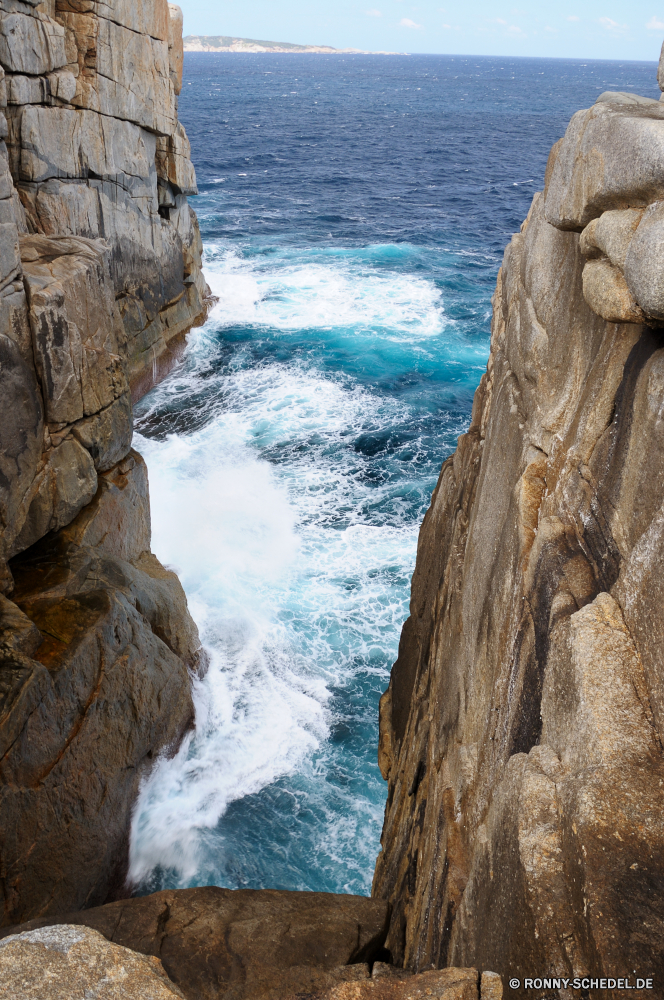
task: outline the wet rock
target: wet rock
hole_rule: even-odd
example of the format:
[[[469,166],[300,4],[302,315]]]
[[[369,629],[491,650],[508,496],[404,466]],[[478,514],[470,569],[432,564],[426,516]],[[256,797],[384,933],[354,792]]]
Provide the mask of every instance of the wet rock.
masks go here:
[[[158,959],[146,957],[108,942],[102,935],[83,927],[62,926],[24,933],[0,941],[0,980],[6,995],[15,1000],[69,1000],[73,997],[85,997],[89,1000],[170,1000],[183,995],[166,976]]]

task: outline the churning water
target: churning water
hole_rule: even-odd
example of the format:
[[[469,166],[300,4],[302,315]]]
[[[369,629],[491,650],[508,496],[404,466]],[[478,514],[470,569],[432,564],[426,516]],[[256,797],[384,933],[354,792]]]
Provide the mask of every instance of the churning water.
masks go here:
[[[204,329],[192,332],[184,362],[136,407],[136,446],[147,459],[150,472],[154,552],[179,573],[212,663],[205,679],[195,681],[196,727],[173,759],[160,761],[141,791],[131,832],[130,877],[141,891],[206,884],[369,893],[386,794],[376,763],[378,698],[385,689],[407,609],[418,531],[442,462],[468,423],[473,394],[488,357],[490,299],[504,246],[524,218],[534,191],[540,189],[549,147],[562,135],[570,115],[608,88],[658,96],[654,64],[427,56],[370,56],[187,54],[180,116],[190,135],[201,195],[193,201],[201,222],[208,282],[219,300]]]

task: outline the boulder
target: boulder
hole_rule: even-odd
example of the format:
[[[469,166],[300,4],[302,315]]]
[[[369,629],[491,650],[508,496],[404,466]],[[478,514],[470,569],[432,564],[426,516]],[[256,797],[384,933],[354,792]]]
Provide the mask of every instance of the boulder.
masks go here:
[[[658,102],[646,104],[601,103],[574,115],[558,150],[546,192],[545,215],[550,224],[564,230],[582,230],[594,218],[609,210],[645,207],[664,196],[664,106]]]
[[[626,254],[624,268],[626,281],[634,297],[646,314],[658,320],[664,320],[664,201],[658,201],[648,206],[643,215]]]
[[[424,1000],[429,997],[441,1000],[479,1000],[478,982],[479,978],[477,971],[473,969],[446,968],[441,970],[432,970],[403,978],[396,969],[394,975],[387,976],[381,975],[367,980],[340,984],[332,987],[323,994],[325,1000]],[[494,996],[498,1000],[502,995],[502,991],[498,994],[486,994],[492,1000]],[[484,998],[484,992],[480,995]]]
[[[340,984],[368,980],[368,964],[380,952],[387,928],[388,910],[384,902],[356,896],[270,890],[235,890],[206,887],[160,892],[145,897],[124,900],[53,919],[39,919],[5,932],[12,934],[63,923],[93,928],[111,941],[146,955],[158,956],[169,976],[188,1000],[259,1000],[283,1000],[304,994],[315,997]],[[471,993],[445,994],[450,999],[471,1000]],[[477,972],[466,974],[465,980],[477,983]]]
[[[144,956],[110,943],[102,935],[86,928],[65,925],[20,934],[0,941],[0,980],[4,992],[14,1000],[70,1000],[74,997],[84,997],[90,1000],[171,1000],[184,996],[165,974],[158,958]]]
[[[583,292],[585,300],[594,312],[609,322],[622,323],[643,323],[646,317],[631,292],[621,271],[606,259],[590,260],[583,269]]]

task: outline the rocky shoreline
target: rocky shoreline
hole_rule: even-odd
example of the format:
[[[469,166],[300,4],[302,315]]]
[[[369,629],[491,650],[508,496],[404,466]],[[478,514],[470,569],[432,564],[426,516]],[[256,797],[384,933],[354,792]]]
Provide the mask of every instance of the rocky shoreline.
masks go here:
[[[182,16],[163,0],[0,0],[0,900],[0,988],[13,997],[151,997],[361,1000],[433,996],[454,1000],[500,1000],[503,976],[663,975],[664,791],[661,591],[664,377],[664,103],[624,94],[604,93],[590,110],[579,112],[551,153],[544,188],[507,249],[495,296],[490,360],[475,397],[471,427],[443,469],[420,535],[410,614],[381,709],[380,765],[390,791],[372,898],[205,887],[126,900],[128,831],[138,786],[158,755],[174,752],[193,720],[190,680],[207,666],[181,584],[151,553],[148,469],[131,446],[134,402],[171,367],[190,328],[205,321],[210,296],[202,274],[200,230],[186,197],[197,192],[187,137],[176,116],[182,77]],[[528,996],[572,995],[560,987]]]

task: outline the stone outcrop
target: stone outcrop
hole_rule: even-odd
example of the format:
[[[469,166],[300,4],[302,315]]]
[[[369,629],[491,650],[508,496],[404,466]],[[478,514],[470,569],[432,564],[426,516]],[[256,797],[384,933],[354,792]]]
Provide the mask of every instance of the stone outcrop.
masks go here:
[[[146,897],[120,901],[51,920],[35,920],[19,928],[10,928],[5,933],[27,932],[56,923],[74,924],[92,928],[110,941],[159,959],[169,976],[188,1000],[216,1000],[223,996],[230,1000],[285,1000],[297,995],[317,996],[340,983],[369,977],[369,964],[380,953],[388,925],[388,908],[384,902],[356,896],[301,892],[237,890],[207,887],[194,889],[159,892]]]
[[[209,887],[165,892],[118,902],[53,919],[40,919],[0,932],[0,973],[3,953],[13,949],[13,969],[33,959],[23,942],[41,942],[74,935],[83,928],[91,928],[98,951],[100,934],[119,952],[129,947],[162,967],[186,1000],[289,1000],[302,996],[312,1000],[417,1000],[424,997],[457,1000],[502,1000],[502,983],[495,973],[479,973],[474,969],[447,969],[414,975],[381,960],[389,915],[387,903],[358,896],[303,892],[232,890]],[[124,996],[143,1000],[143,995],[127,986]],[[82,949],[78,960],[88,962]]]
[[[164,0],[121,0],[110,5],[102,0],[51,0],[46,4],[28,0],[0,0],[0,106],[3,110],[0,151],[6,174],[1,186],[4,267],[0,276],[1,295],[6,296],[10,282],[21,277],[18,258],[12,259],[16,231],[59,238],[68,236],[107,241],[111,288],[124,323],[127,377],[138,395],[167,364],[173,341],[205,317],[207,289],[201,273],[201,241],[196,218],[186,198],[198,192],[186,134],[177,119],[177,99],[182,83],[181,11]]]
[[[186,196],[196,191],[186,135],[177,120],[177,93],[181,84],[180,13],[161,0],[119,1],[111,5],[96,0],[0,1],[0,369],[0,920],[3,925],[54,912],[99,904],[123,891],[130,815],[141,778],[158,755],[175,749],[193,718],[189,675],[203,666],[198,637],[179,581],[151,555],[147,473],[141,457],[132,452],[132,397],[161,373],[178,337],[204,316],[206,288],[200,269],[200,236]]]
[[[4,994],[14,1000],[70,1000],[74,997],[84,997],[88,1000],[170,1000],[184,996],[165,974],[158,959],[146,957],[128,949],[111,944],[101,935],[87,928],[66,925],[23,933],[0,942],[0,980]]]
[[[642,976],[664,978],[664,619],[662,602],[664,459],[664,299],[664,104],[628,95],[604,94],[593,108],[577,113],[550,156],[544,187],[506,251],[494,298],[490,359],[474,400],[471,424],[444,465],[420,534],[410,609],[388,690],[381,700],[379,763],[389,791],[373,895],[390,901],[393,911],[386,945],[396,962],[412,970],[451,965],[495,969],[506,977]],[[513,996],[576,996],[562,987],[555,990],[513,990]],[[609,989],[591,989],[592,998],[613,995]]]

